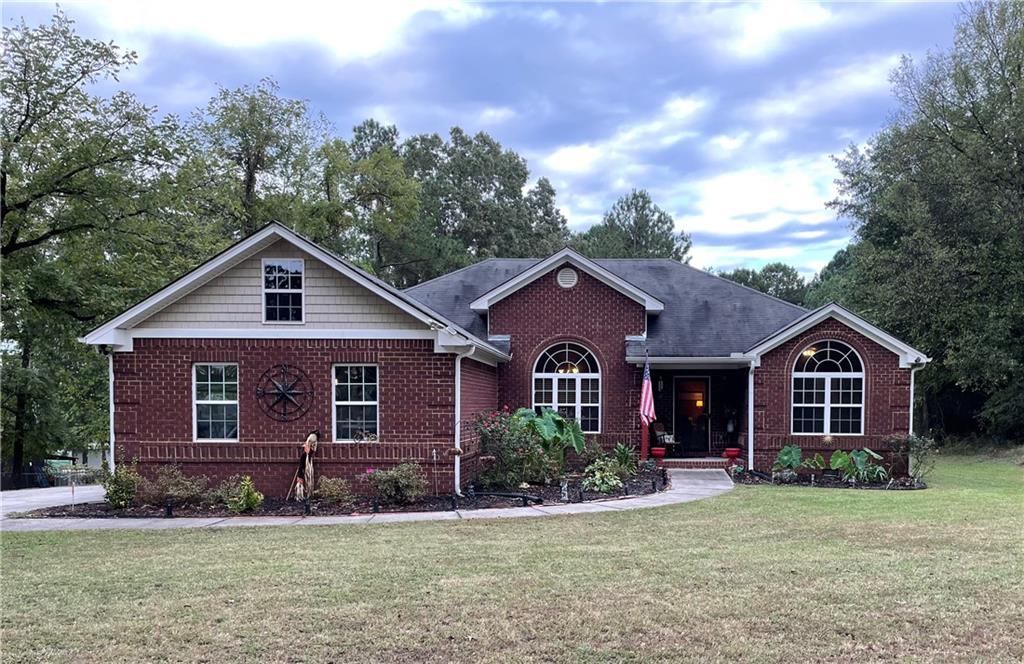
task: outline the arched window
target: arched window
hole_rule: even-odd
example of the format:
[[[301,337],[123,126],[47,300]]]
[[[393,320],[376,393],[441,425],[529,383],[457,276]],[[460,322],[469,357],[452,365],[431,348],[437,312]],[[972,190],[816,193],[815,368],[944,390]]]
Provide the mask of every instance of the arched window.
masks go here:
[[[864,374],[861,359],[851,347],[839,341],[825,340],[806,347],[798,357],[793,370],[792,395],[792,434],[858,435],[863,433],[864,427],[863,397],[864,393]]]
[[[547,408],[553,409],[564,417],[577,420],[585,433],[600,433],[600,368],[594,355],[587,348],[575,343],[563,342],[551,346],[540,355],[535,366],[533,378],[533,407],[538,413]]]

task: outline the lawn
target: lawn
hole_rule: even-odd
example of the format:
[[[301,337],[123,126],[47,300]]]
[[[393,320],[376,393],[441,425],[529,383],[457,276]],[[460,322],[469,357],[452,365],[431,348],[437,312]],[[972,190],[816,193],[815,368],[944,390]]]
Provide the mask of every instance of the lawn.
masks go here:
[[[941,460],[927,491],[895,492],[740,486],[722,497],[673,507],[590,516],[366,526],[2,535],[2,661],[391,661],[480,661],[821,660],[1022,661],[1024,652],[1024,472],[1019,455],[1004,458],[948,457]]]

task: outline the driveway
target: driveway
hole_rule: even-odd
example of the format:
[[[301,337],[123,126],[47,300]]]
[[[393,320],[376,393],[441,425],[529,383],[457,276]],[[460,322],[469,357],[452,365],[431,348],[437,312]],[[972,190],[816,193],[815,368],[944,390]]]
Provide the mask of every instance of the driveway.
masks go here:
[[[0,491],[0,518],[4,518],[11,513],[22,512],[45,507],[64,505],[87,502],[97,502],[103,500],[104,491],[101,485],[87,485],[75,487],[73,499],[71,487],[58,487]]]

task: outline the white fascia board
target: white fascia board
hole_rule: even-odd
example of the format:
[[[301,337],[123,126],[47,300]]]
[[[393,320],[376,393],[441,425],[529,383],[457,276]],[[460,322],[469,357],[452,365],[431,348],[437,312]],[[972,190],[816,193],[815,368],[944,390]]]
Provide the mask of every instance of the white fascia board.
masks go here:
[[[479,297],[470,304],[471,309],[477,312],[486,312],[489,307],[563,264],[569,264],[586,272],[591,276],[644,306],[647,313],[658,313],[664,310],[664,303],[644,291],[620,278],[591,260],[569,248],[565,248]]]
[[[454,329],[473,345],[505,359],[509,358],[498,349],[479,339],[448,320],[381,281],[371,278],[358,268],[338,258],[280,224],[275,222],[246,238],[116,317],[80,338],[83,343],[94,345],[117,345],[114,339],[131,327],[202,285],[279,239],[287,241],[428,326],[431,330]]]
[[[929,363],[930,359],[927,355],[903,342],[836,303],[829,303],[807,314],[741,354],[733,354],[734,357],[746,357],[755,362],[758,367],[762,355],[828,319],[833,318],[898,355],[900,368],[908,368]]]
[[[703,367],[708,366],[732,366],[736,367],[749,366],[750,362],[749,358],[732,356],[728,357],[719,356],[701,357],[683,356],[679,357],[663,356],[627,356],[625,362],[642,366],[649,360],[652,367],[669,365]]]

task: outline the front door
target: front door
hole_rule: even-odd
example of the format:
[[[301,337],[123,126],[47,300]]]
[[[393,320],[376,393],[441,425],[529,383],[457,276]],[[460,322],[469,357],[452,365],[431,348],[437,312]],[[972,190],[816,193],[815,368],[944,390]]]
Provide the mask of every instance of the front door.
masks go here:
[[[709,452],[709,380],[705,378],[676,377],[675,383],[674,426],[674,438],[679,445],[682,456],[706,456]]]

